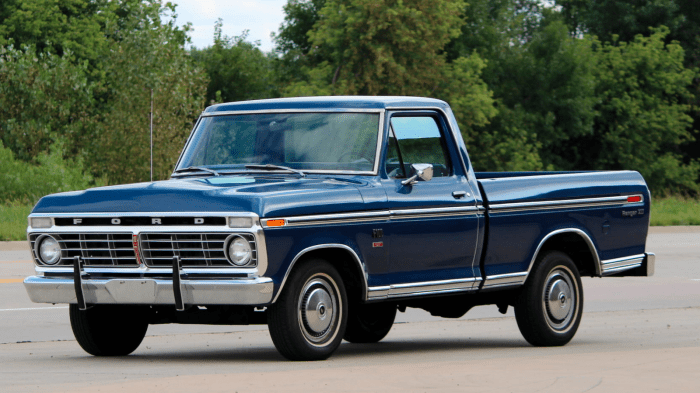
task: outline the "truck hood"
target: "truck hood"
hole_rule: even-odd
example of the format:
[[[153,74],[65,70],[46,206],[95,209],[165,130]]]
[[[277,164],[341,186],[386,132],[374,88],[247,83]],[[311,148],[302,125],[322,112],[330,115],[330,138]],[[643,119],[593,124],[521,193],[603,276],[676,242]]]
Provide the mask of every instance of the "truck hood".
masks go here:
[[[358,188],[368,184],[361,180],[339,178],[317,177],[298,178],[286,176],[243,176],[239,175],[202,178],[175,179],[160,181],[94,188],[82,191],[60,193],[43,197],[33,209],[32,213],[59,213],[162,212],[253,212],[262,217],[272,217],[328,213],[346,211],[355,211],[365,208]]]

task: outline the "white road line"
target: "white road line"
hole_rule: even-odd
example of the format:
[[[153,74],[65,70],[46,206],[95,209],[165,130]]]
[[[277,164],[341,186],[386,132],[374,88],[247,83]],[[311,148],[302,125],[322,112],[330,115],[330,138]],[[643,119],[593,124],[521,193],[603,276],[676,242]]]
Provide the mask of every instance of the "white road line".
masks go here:
[[[44,310],[63,309],[67,309],[70,307],[41,307],[37,308],[24,308],[4,309],[0,309],[0,312],[5,311],[19,311],[38,310]]]

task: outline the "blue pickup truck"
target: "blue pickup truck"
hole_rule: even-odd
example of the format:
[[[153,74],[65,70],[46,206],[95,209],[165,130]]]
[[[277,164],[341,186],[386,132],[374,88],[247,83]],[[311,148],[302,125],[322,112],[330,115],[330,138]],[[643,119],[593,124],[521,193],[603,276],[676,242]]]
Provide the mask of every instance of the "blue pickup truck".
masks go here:
[[[535,346],[562,346],[573,338],[581,321],[583,302],[582,276],[651,276],[654,270],[654,254],[645,251],[651,197],[643,177],[635,171],[475,173],[450,106],[441,100],[407,97],[316,97],[224,103],[208,107],[199,118],[169,180],[89,189],[42,197],[29,216],[28,238],[38,273],[23,282],[32,301],[43,303],[68,303],[70,320],[76,339],[86,352],[99,356],[128,355],[141,344],[149,324],[169,323],[220,324],[267,324],[275,346],[284,357],[297,361],[329,358],[344,339],[352,343],[376,343],[389,333],[397,312],[413,306],[445,318],[459,318],[476,305],[495,305],[503,313],[512,305],[523,338]]]

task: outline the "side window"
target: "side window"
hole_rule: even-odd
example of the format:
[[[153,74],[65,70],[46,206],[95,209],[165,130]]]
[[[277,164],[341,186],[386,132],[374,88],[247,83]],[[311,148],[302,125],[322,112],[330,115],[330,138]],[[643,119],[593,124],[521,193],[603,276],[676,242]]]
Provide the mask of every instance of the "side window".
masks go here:
[[[397,178],[403,178],[410,174],[411,164],[418,163],[425,163],[432,164],[434,169],[434,177],[450,176],[450,168],[446,153],[445,142],[441,134],[435,119],[429,116],[420,117],[392,117],[386,164],[386,169],[390,177]]]

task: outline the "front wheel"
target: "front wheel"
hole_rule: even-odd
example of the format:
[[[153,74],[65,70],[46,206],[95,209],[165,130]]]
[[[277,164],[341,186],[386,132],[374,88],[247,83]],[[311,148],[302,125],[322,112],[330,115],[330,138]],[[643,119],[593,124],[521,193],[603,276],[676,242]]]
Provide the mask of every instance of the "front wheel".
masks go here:
[[[531,344],[537,346],[559,346],[567,344],[574,336],[580,323],[583,306],[583,293],[581,280],[577,267],[566,254],[552,250],[539,258],[534,270],[523,287],[520,297],[516,303],[515,310],[516,321],[523,336]]]
[[[136,350],[144,338],[148,327],[147,321],[142,308],[125,306],[109,305],[98,305],[86,310],[80,310],[76,304],[71,304],[69,308],[70,322],[75,337],[80,346],[88,353],[95,356],[125,356]]]
[[[347,322],[347,302],[345,289],[341,277],[335,268],[326,261],[317,259],[308,261],[294,270],[289,277],[287,285],[276,302],[268,308],[268,326],[271,337],[275,346],[284,357],[290,360],[322,360],[327,358],[340,346]]]

